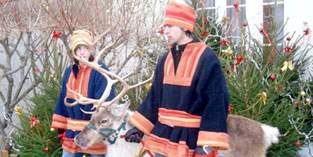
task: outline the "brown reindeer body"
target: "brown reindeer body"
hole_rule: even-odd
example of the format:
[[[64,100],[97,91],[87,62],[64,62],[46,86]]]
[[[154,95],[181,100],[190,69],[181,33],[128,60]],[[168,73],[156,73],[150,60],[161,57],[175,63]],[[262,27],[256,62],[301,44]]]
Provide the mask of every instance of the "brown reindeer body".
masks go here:
[[[279,134],[278,129],[271,127],[273,131],[267,130],[263,130],[265,125],[253,120],[240,116],[233,115],[229,115],[227,123],[228,127],[228,134],[230,138],[230,149],[226,151],[221,151],[225,156],[226,157],[265,157],[266,155],[266,149],[268,146],[266,141],[271,140],[269,141],[273,141],[273,143],[278,142],[278,136]],[[274,134],[273,139],[265,139],[269,136],[266,134]]]
[[[235,115],[229,115],[227,123],[228,125],[228,134],[230,137],[230,149],[222,151],[220,151],[220,157],[265,157],[267,148],[273,143],[277,143],[278,141],[279,133],[278,129],[241,116]],[[124,120],[124,118],[127,114],[133,114],[127,109],[130,104],[124,104],[111,107],[111,109],[100,109],[98,113],[93,115],[91,122],[95,124],[99,128],[103,127],[104,128],[108,127],[116,130],[121,124]],[[113,144],[108,144],[108,150],[107,157],[116,157],[120,156],[127,157],[131,157],[138,156],[142,145],[134,143],[130,143],[126,142],[123,138],[119,138],[119,136],[124,135],[126,131],[132,127],[127,124],[125,130],[121,130],[115,143]],[[99,142],[104,138],[100,138],[99,133],[100,129],[96,130],[91,129],[87,127],[75,138],[76,144],[86,147],[92,146],[94,144]]]

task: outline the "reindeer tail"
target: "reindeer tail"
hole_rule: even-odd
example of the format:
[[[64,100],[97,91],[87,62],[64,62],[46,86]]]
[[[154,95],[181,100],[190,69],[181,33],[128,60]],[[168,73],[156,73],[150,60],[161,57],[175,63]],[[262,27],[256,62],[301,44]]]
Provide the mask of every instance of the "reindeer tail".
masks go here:
[[[261,124],[262,130],[263,128],[264,136],[264,144],[266,149],[270,147],[273,143],[278,143],[279,139],[280,133],[277,127],[273,127],[265,124]]]

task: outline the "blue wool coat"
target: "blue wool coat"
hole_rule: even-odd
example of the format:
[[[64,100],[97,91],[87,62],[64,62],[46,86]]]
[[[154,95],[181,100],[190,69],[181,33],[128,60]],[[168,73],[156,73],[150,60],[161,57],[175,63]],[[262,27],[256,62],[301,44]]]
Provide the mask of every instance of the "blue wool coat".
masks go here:
[[[67,102],[71,103],[75,101],[75,96],[68,91],[66,87],[67,86],[73,90],[77,91],[84,96],[95,99],[99,99],[103,93],[107,85],[107,81],[104,76],[95,70],[88,67],[80,67],[76,66],[68,66],[63,76],[63,81],[62,86],[58,100],[55,109],[53,116],[52,121],[51,127],[57,129],[61,130],[65,130],[65,136],[63,139],[63,143],[62,148],[73,153],[80,152],[94,154],[102,154],[106,152],[106,146],[102,144],[85,150],[80,149],[79,147],[75,145],[73,139],[88,123],[92,115],[83,113],[81,110],[82,109],[86,111],[91,111],[92,105],[79,105],[72,107],[65,106],[64,102],[64,98],[67,97]],[[113,88],[107,100],[112,100],[115,95]],[[101,64],[102,68],[106,68],[104,64]]]
[[[218,149],[225,149],[229,148],[226,122],[228,111],[228,98],[229,96],[225,80],[219,61],[214,52],[203,43],[199,42],[195,42],[187,45],[181,57],[175,74],[173,55],[169,52],[159,59],[155,72],[155,77],[151,88],[147,96],[133,116],[130,118],[130,122],[148,136],[146,142],[146,149],[168,156],[179,156],[183,157],[188,156],[192,156],[194,149],[198,146],[208,145]]]

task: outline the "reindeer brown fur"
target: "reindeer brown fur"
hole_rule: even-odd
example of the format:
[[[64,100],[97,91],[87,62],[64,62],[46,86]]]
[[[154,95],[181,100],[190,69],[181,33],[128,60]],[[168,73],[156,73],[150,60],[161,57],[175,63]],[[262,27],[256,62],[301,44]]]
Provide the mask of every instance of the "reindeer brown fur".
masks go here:
[[[278,141],[279,132],[278,129],[258,122],[241,116],[233,115],[229,115],[227,123],[228,127],[228,133],[230,137],[230,149],[226,151],[220,151],[225,154],[225,157],[266,157],[266,149],[273,143],[277,143]]]
[[[229,115],[228,120],[228,133],[230,137],[230,149],[228,150],[220,151],[222,157],[265,157],[267,148],[273,143],[277,143],[278,141],[279,133],[278,129],[241,116],[235,115]],[[99,142],[103,139],[97,132],[101,128],[105,128],[108,127],[116,129],[122,123],[126,115],[132,113],[127,109],[129,105],[124,103],[123,105],[119,105],[108,108],[99,109],[99,113],[94,114],[90,122],[99,128],[98,130],[93,130],[89,128],[86,128],[75,138],[76,144],[86,147],[93,145],[95,143]],[[114,157],[119,156],[132,157],[137,156],[142,146],[138,144],[125,142],[125,139],[120,138],[112,145],[108,144],[108,152],[107,157]],[[123,135],[131,126],[127,125],[126,130],[119,132],[119,135]]]

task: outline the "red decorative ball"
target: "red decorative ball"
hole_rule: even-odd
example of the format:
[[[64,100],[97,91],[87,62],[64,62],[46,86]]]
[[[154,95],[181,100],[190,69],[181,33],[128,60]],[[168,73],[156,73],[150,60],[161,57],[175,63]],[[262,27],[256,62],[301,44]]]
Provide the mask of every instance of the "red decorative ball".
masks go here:
[[[276,75],[273,73],[272,73],[269,78],[273,81],[276,80]]]
[[[53,31],[52,34],[52,38],[56,40],[57,39],[61,37],[62,33],[63,32],[57,31]]]
[[[43,148],[43,151],[46,153],[48,153],[49,150],[47,146]]]
[[[298,141],[294,141],[294,145],[298,150],[301,146],[301,144],[300,140],[296,140]]]
[[[206,31],[205,31],[201,33],[202,38],[203,37],[207,37],[209,33]]]

